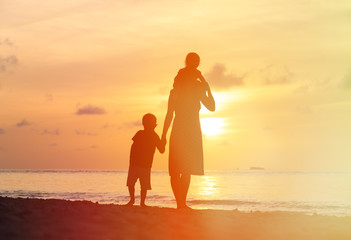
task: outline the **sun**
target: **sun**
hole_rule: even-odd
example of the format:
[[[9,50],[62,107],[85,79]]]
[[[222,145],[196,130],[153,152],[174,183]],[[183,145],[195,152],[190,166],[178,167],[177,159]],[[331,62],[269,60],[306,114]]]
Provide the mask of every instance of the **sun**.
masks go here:
[[[213,136],[218,135],[223,133],[224,131],[223,127],[225,126],[224,119],[222,118],[202,118],[200,119],[201,125],[202,133],[207,136]]]

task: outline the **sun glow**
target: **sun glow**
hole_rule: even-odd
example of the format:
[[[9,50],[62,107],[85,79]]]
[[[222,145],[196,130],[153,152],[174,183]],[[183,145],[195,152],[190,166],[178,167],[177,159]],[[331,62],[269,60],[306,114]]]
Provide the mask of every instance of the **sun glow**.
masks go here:
[[[231,103],[235,103],[237,102],[244,101],[248,96],[247,92],[246,92],[242,90],[229,90],[226,92],[213,92],[213,96],[215,100],[216,106],[216,108],[215,112],[226,110]],[[203,115],[210,115],[214,113],[206,109],[206,107],[202,106],[200,110],[200,114]]]
[[[223,133],[224,131],[223,127],[225,126],[224,119],[222,118],[202,118],[200,119],[201,125],[202,133],[207,136],[213,136],[218,135]]]

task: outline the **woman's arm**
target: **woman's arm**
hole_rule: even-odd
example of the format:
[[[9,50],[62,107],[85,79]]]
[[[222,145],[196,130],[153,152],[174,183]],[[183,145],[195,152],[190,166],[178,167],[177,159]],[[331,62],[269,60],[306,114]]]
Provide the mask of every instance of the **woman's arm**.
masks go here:
[[[158,141],[156,146],[159,152],[162,154],[165,152],[165,145],[158,137]]]
[[[201,83],[204,89],[204,91],[201,95],[200,99],[203,104],[207,109],[211,111],[215,111],[215,101],[214,99],[209,85],[208,82],[207,83],[203,77],[203,81],[201,81]]]
[[[162,143],[166,144],[167,141],[166,140],[168,130],[173,119],[174,109],[174,104],[173,95],[172,90],[169,96],[168,103],[168,107],[167,112],[164,123],[162,135],[161,140]]]

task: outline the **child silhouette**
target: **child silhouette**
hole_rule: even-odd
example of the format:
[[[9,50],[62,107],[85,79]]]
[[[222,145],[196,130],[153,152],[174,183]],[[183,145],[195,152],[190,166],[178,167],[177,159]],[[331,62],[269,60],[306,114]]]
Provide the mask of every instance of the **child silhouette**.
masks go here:
[[[130,161],[127,182],[127,184],[130,196],[130,201],[125,205],[130,206],[134,205],[135,201],[135,184],[138,178],[141,186],[141,195],[140,206],[145,207],[145,202],[147,190],[151,190],[151,183],[150,178],[153,159],[156,147],[160,153],[164,153],[165,149],[165,144],[162,144],[160,139],[154,129],[157,125],[157,121],[156,117],[152,114],[149,113],[144,115],[142,119],[142,123],[144,127],[144,130],[140,130],[136,133],[132,139],[133,143],[131,147],[130,156]]]

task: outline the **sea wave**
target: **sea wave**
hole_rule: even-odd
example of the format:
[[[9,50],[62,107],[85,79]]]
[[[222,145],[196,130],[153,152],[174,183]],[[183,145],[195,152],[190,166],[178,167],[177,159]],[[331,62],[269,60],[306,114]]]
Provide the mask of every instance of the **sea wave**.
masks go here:
[[[127,172],[127,170],[121,169],[0,169],[0,173],[46,173],[123,173]]]

